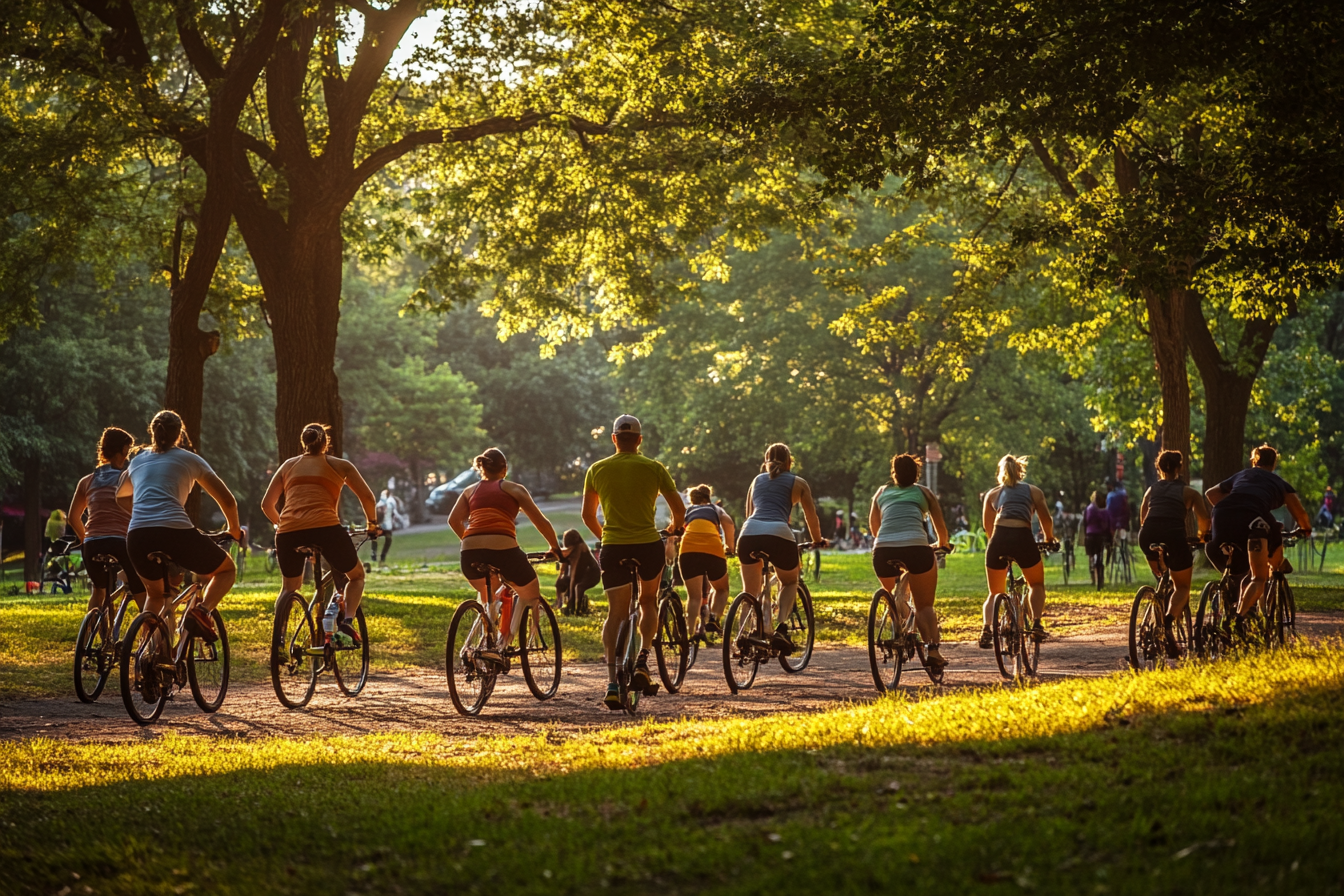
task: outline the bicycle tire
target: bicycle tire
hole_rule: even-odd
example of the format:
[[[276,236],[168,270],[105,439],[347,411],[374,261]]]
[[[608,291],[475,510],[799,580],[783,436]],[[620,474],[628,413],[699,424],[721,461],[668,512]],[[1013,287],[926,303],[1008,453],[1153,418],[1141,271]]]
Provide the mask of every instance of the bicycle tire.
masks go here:
[[[1039,655],[1040,643],[1032,633],[1032,626],[1028,620],[1030,596],[1024,581],[1019,583],[1018,604],[1022,609],[1022,623],[1019,627],[1019,637],[1020,641],[1018,657],[1018,667],[1015,671],[1015,676],[1020,678],[1024,672],[1026,676],[1035,677],[1039,664]]]
[[[881,694],[894,690],[899,686],[904,663],[903,635],[900,630],[899,620],[891,594],[884,588],[879,588],[873,593],[868,616],[868,636],[867,643],[871,674],[877,691]]]
[[[659,622],[653,645],[662,684],[669,694],[678,693],[689,667],[689,649],[684,612],[679,598],[672,596],[660,601]]]
[[[359,636],[359,643],[353,647],[346,648],[334,647],[332,651],[334,676],[338,687],[346,697],[355,697],[361,693],[367,682],[370,664],[370,647],[366,621],[362,605],[356,612],[354,618],[354,626]]]
[[[928,661],[928,647],[922,639],[917,637],[915,641],[915,650],[922,665],[931,682],[935,685],[941,686],[944,682],[946,670],[946,666],[938,667],[932,666]]]
[[[187,646],[186,657],[188,680],[193,697],[200,709],[207,713],[213,713],[221,707],[227,695],[231,666],[228,633],[221,615],[217,609],[210,612],[218,638],[212,643],[192,635]]]
[[[160,646],[171,642],[167,624],[156,614],[140,613],[132,622],[122,643],[122,654],[119,681],[123,703],[133,721],[142,726],[150,724],[157,720],[162,712],[172,685],[172,679],[165,681],[163,671],[158,668],[157,662],[167,662]]]
[[[108,647],[102,624],[107,611],[101,608],[87,611],[78,629],[74,658],[74,686],[77,698],[84,703],[93,703],[99,698],[105,686],[112,667],[107,658]]]
[[[735,694],[752,686],[758,673],[761,660],[761,652],[756,645],[741,643],[743,638],[763,639],[764,631],[759,602],[749,592],[742,592],[734,600],[725,616],[722,652],[724,674],[731,693]]]
[[[560,630],[553,610],[543,598],[536,607],[524,607],[520,628],[521,647],[520,658],[524,678],[533,696],[538,700],[548,700],[557,693],[561,674],[562,651]]]
[[[1128,657],[1131,667],[1137,671],[1152,671],[1165,665],[1165,637],[1162,623],[1163,611],[1157,590],[1152,586],[1146,585],[1137,590],[1132,603],[1128,631]]]
[[[270,656],[270,673],[274,691],[280,704],[293,710],[307,705],[315,691],[317,676],[316,658],[307,653],[309,648],[316,646],[315,629],[308,606],[300,594],[287,591],[277,599],[273,622]]]
[[[1286,576],[1280,574],[1279,579],[1280,598],[1279,603],[1279,613],[1280,641],[1285,646],[1293,646],[1297,640],[1295,599],[1293,595],[1291,586]]]
[[[1016,622],[1009,597],[1004,593],[999,593],[994,596],[993,607],[992,628],[995,659],[1002,677],[1011,681],[1015,675],[1015,657],[1020,645],[1020,640],[1016,633]]]
[[[798,592],[788,621],[789,633],[796,647],[799,643],[798,635],[802,633],[803,649],[788,656],[781,655],[778,659],[781,667],[786,673],[796,674],[805,670],[810,663],[813,653],[815,641],[815,627],[814,612],[810,594],[805,584],[800,580],[798,584]]]
[[[484,609],[478,600],[473,599],[462,602],[455,612],[449,626],[446,647],[446,672],[451,701],[460,715],[477,716],[491,696],[497,672],[478,664],[471,653],[485,646],[485,637],[489,630]]]

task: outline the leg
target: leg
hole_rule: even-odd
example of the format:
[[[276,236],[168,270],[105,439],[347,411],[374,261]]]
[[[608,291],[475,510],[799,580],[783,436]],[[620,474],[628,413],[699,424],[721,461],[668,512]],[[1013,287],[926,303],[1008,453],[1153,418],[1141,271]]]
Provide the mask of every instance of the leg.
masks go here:
[[[710,616],[716,620],[721,618],[726,607],[728,599],[730,585],[729,578],[726,574],[719,579],[712,582],[713,598],[710,608]]]
[[[359,608],[361,601],[366,579],[366,575],[362,563],[356,562],[353,568],[345,573],[348,580],[344,591],[345,613],[346,617],[352,619]]]
[[[658,625],[658,596],[661,576],[646,580],[641,580],[640,585],[640,610],[639,629],[641,640],[641,650],[647,649],[656,636]]]
[[[925,643],[936,651],[940,642],[939,625],[934,607],[938,580],[938,570],[936,564],[932,569],[920,574],[912,574],[907,577],[916,610],[916,625]]]
[[[520,628],[524,608],[539,606],[541,598],[539,579],[534,578],[530,583],[521,586],[509,583],[519,598],[519,606],[515,608],[511,618],[510,630],[504,633],[504,647],[512,643]]]
[[[225,554],[225,559],[210,575],[210,579],[204,590],[203,604],[207,613],[217,608],[219,604],[233,586],[236,578],[236,568],[232,559]]]
[[[1168,610],[1168,617],[1173,619],[1183,612],[1190,600],[1191,586],[1193,567],[1171,573],[1174,587],[1174,594]]]
[[[390,530],[385,530],[383,537],[383,542],[379,564],[385,564],[392,540],[392,534]]]
[[[691,576],[686,579],[685,584],[687,594],[686,615],[688,632],[693,635],[700,619],[700,611],[704,597],[704,576]]]
[[[744,559],[740,565],[744,591],[759,597],[762,593],[763,577],[763,561],[757,560],[749,562]]]
[[[878,576],[879,582],[882,588],[894,596],[897,592],[899,579],[895,576]],[[904,617],[901,615],[905,608],[897,601],[898,623],[904,625]]]
[[[777,626],[785,625],[793,609],[797,594],[801,569],[801,565],[791,570],[780,570],[776,568],[775,572],[780,584],[777,612]]]
[[[1004,592],[1006,586],[1007,572],[1007,567],[1000,569],[996,569],[986,566],[986,576],[989,594],[983,606],[983,616],[985,629],[990,629],[993,624],[993,601],[996,594]]]
[[[615,654],[620,626],[629,614],[632,587],[630,583],[605,590],[608,602],[608,615],[603,625],[602,636],[610,683],[615,683],[617,658]]]
[[[1239,616],[1245,616],[1253,606],[1261,601],[1265,595],[1269,577],[1271,555],[1268,548],[1267,539],[1261,538],[1250,538],[1247,543],[1247,551],[1250,568],[1250,574],[1243,586],[1237,612]]]
[[[1030,615],[1038,625],[1042,617],[1046,596],[1046,591],[1044,579],[1045,575],[1045,562],[1039,562],[1034,566],[1022,570],[1024,578],[1027,582],[1030,590]]]

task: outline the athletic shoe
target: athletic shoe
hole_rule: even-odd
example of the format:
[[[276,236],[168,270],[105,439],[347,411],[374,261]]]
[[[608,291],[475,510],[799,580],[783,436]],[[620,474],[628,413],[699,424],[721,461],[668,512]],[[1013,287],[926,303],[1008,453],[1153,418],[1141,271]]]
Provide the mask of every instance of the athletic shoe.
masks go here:
[[[785,657],[790,655],[795,651],[795,646],[789,635],[788,628],[786,624],[780,624],[770,638],[770,649],[775,650]]]
[[[1048,635],[1041,622],[1038,619],[1034,624],[1031,633],[1032,637],[1038,644],[1048,639]]]
[[[994,635],[991,627],[985,626],[982,630],[978,643],[979,648],[984,649],[992,649],[994,645]]]
[[[710,616],[705,623],[704,628],[705,632],[712,634],[721,635],[722,633],[722,627],[720,622],[715,616]]]
[[[208,643],[212,643],[219,639],[214,627],[213,621],[208,613],[199,605],[192,608],[186,616],[186,628],[193,635]]]
[[[633,690],[646,691],[654,682],[648,666],[648,648],[641,650],[636,663],[631,686]]]
[[[622,711],[622,707],[619,687],[618,683],[613,682],[608,685],[607,691],[603,701],[607,708],[613,711]]]
[[[927,665],[936,670],[940,670],[946,667],[948,664],[947,660],[942,656],[937,646],[929,646],[927,649]]]
[[[358,632],[353,619],[348,618],[341,621],[338,626],[338,632],[349,639],[350,644],[341,646],[359,646],[361,642]]]
[[[480,662],[492,667],[494,671],[507,671],[508,664],[499,651],[491,648],[478,650],[476,654],[476,659]]]

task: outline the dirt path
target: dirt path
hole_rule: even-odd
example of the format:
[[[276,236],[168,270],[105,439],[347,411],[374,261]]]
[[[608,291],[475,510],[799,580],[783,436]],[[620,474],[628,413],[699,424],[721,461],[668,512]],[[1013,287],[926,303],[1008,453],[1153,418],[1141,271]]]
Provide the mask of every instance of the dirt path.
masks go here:
[[[158,738],[168,731],[191,736],[247,738],[358,735],[383,732],[429,731],[464,740],[479,735],[563,734],[636,722],[623,715],[611,713],[600,702],[606,683],[604,667],[597,663],[566,666],[558,695],[545,703],[533,699],[517,671],[503,679],[479,719],[463,719],[452,707],[442,672],[420,670],[372,675],[364,693],[356,699],[343,699],[325,676],[308,708],[288,711],[279,705],[268,683],[240,685],[231,690],[223,708],[212,716],[200,713],[187,692],[170,701],[157,725],[141,729],[128,719],[113,680],[97,705],[82,705],[73,698],[0,701],[0,740],[40,737],[75,741],[130,742]],[[865,650],[844,647],[817,649],[810,667],[802,675],[787,675],[776,665],[763,667],[753,688],[734,697],[727,693],[717,655],[705,654],[689,673],[681,694],[661,694],[643,703],[641,718],[721,718],[791,711],[819,711],[841,703],[867,701],[875,696]],[[1083,636],[1055,639],[1043,645],[1040,675],[1044,681],[1102,675],[1125,667],[1126,637],[1124,629],[1113,627]],[[950,663],[945,688],[989,686],[1002,682],[991,652],[979,650],[973,642],[948,642],[944,651]],[[1311,638],[1344,634],[1344,614],[1299,614],[1300,629]],[[921,668],[907,668],[901,686],[913,694],[931,685]]]

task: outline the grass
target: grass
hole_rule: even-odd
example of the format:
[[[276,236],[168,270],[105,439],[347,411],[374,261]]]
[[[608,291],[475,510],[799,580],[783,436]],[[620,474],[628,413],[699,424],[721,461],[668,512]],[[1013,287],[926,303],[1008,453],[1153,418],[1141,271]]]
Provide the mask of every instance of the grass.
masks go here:
[[[371,574],[365,605],[371,636],[373,668],[383,671],[412,667],[442,668],[446,629],[457,604],[474,593],[453,564],[405,563]],[[69,695],[70,667],[76,634],[88,597],[77,592],[71,595],[0,596],[7,631],[0,641],[0,698]],[[865,644],[867,611],[875,582],[867,554],[824,553],[822,581],[811,585],[820,644]],[[267,678],[267,653],[278,574],[267,575],[262,562],[249,563],[246,582],[239,584],[221,607],[229,631],[236,681],[255,681]],[[1077,634],[1099,625],[1126,623],[1135,585],[1112,584],[1100,593],[1084,582],[1064,586],[1055,559],[1046,577],[1050,595],[1045,622],[1059,634]],[[973,639],[980,629],[984,586],[982,555],[951,555],[940,576],[938,607],[946,639]],[[601,655],[600,628],[606,605],[595,588],[592,617],[560,617],[566,662],[597,661]],[[1319,575],[1295,575],[1295,592],[1300,610],[1344,610],[1344,569],[1343,565]],[[554,567],[537,567],[547,593],[553,593]],[[733,586],[740,584],[734,560]],[[1212,574],[1206,572],[1197,580],[1196,588]]]
[[[1337,745],[1344,736],[1344,647],[1337,644],[1147,675],[959,692],[921,700],[893,697],[823,713],[748,720],[647,723],[571,737],[481,738],[467,744],[425,734],[310,740],[222,741],[168,736],[131,745],[71,744],[39,740],[0,745],[0,873],[12,893],[307,892],[587,893],[609,888],[632,892],[975,892],[996,884],[1048,893],[1330,892],[1341,889],[1344,781]]]

